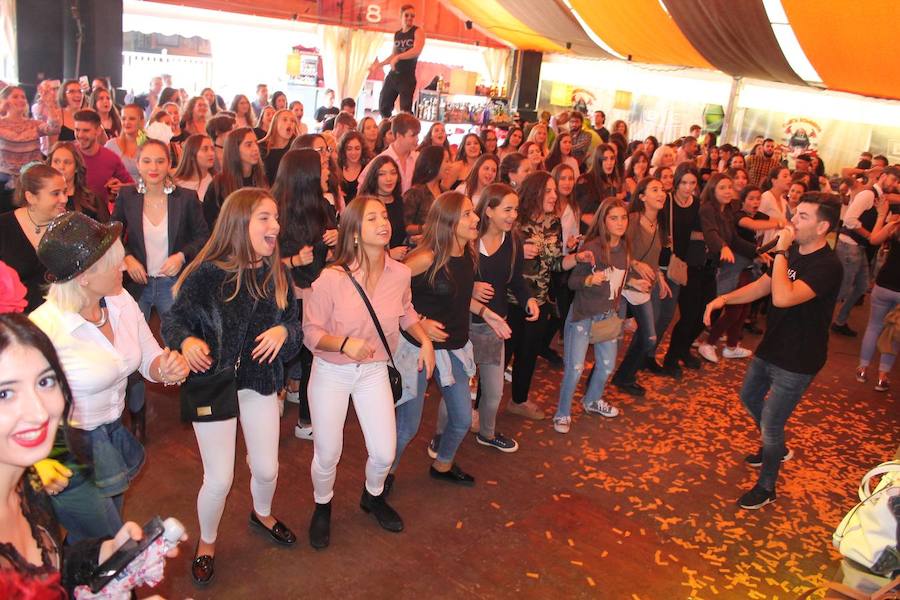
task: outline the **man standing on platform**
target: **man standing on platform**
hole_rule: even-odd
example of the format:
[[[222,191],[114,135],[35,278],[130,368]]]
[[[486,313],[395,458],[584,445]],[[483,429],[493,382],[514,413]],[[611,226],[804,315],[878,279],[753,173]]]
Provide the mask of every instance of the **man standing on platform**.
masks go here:
[[[404,112],[412,112],[412,99],[416,84],[415,71],[418,57],[422,52],[425,42],[425,35],[423,31],[413,24],[415,17],[415,7],[409,3],[401,7],[401,16],[402,28],[394,33],[394,41],[393,52],[389,58],[378,63],[375,67],[390,66],[391,70],[386,76],[379,99],[379,111],[384,119],[392,115],[395,102],[399,96],[400,110]]]
[[[801,199],[791,220],[793,227],[786,227],[779,232],[770,275],[764,275],[753,283],[718,297],[707,305],[703,320],[709,326],[712,313],[729,304],[746,304],[771,294],[771,306],[768,313],[766,330],[747,371],[739,397],[761,431],[762,451],[744,458],[747,465],[762,467],[757,484],[739,498],[738,505],[745,509],[757,509],[776,500],[775,486],[781,463],[794,456],[784,444],[784,426],[813,379],[826,362],[829,326],[842,280],[841,262],[825,240],[828,233],[837,227],[840,219],[840,202],[835,195],[808,192]]]

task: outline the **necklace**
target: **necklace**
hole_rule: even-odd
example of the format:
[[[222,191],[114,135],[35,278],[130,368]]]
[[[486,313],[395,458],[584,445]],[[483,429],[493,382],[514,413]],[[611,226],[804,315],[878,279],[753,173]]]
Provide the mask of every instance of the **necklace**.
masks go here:
[[[42,229],[47,227],[49,225],[49,221],[45,223],[41,224],[36,223],[31,215],[31,211],[28,209],[25,210],[26,214],[29,220],[34,227],[34,234],[40,234]]]
[[[94,321],[85,317],[84,317],[87,322],[93,325],[99,329],[103,327],[107,323],[108,319],[108,314],[107,310],[103,307],[101,307],[101,316],[98,321]]]

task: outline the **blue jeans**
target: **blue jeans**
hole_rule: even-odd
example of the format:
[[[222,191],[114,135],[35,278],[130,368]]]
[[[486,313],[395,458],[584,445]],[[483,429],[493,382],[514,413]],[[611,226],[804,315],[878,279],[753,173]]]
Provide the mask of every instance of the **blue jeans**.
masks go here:
[[[148,277],[148,283],[143,289],[140,296],[137,300],[138,305],[144,316],[145,320],[149,321],[151,314],[151,310],[155,307],[158,314],[161,318],[168,313],[174,302],[171,289],[178,278],[172,277]],[[145,406],[145,381],[139,373],[135,373],[130,376],[126,393],[126,402],[128,410],[133,413],[140,411]]]
[[[655,350],[657,337],[655,331],[655,323],[653,305],[653,301],[648,301],[640,305],[635,306],[628,303],[628,307],[637,322],[637,329],[632,336],[630,343],[616,373],[613,378],[615,382],[623,384],[630,384],[635,382],[637,372],[644,363],[648,354]]]
[[[744,380],[740,395],[741,400],[761,431],[762,443],[762,465],[758,483],[763,488],[770,491],[774,490],[782,458],[785,452],[784,435],[785,424],[813,379],[815,375],[797,373],[785,370],[755,356],[751,361]]]
[[[877,346],[877,341],[881,331],[885,317],[892,309],[900,303],[900,292],[895,292],[876,285],[872,289],[870,300],[870,315],[861,346],[859,367],[866,367],[870,364]],[[879,372],[891,372],[897,353],[889,354],[882,353],[880,357]],[[895,344],[894,350],[898,349]]]
[[[565,323],[564,336],[564,375],[561,387],[558,406],[555,417],[570,417],[572,400],[584,367],[584,361],[590,341],[591,322],[603,320],[613,313],[606,313],[579,321],[572,321],[571,309]],[[614,368],[617,355],[618,339],[594,344],[595,366],[582,403],[588,405],[601,399],[607,381]]]
[[[843,268],[843,277],[838,299],[842,301],[840,309],[834,321],[837,325],[846,325],[851,310],[867,290],[869,279],[869,270],[868,259],[865,249],[858,245],[852,245],[838,240],[836,252]]]
[[[651,291],[651,301],[655,318],[655,324],[654,331],[656,338],[654,345],[647,353],[648,357],[655,358],[656,350],[665,334],[674,317],[681,286],[666,277],[666,281],[672,291],[672,295],[664,299],[660,299],[659,285],[654,285]],[[665,271],[661,271],[661,276],[665,276]]]
[[[137,476],[145,461],[144,448],[122,424],[120,418],[91,430],[84,430],[72,427],[68,431],[69,447],[80,463],[93,468],[93,482],[103,497],[113,498],[114,502],[121,502],[115,498],[122,495],[128,488],[131,481]]]
[[[60,523],[67,531],[67,543],[72,544],[86,539],[112,537],[122,528],[123,521],[112,498],[104,497],[94,483],[85,477],[73,467],[73,474],[67,487],[58,495],[50,496],[52,507]]]
[[[443,463],[452,463],[456,452],[471,425],[471,401],[467,375],[462,362],[451,353],[450,357],[455,383],[450,386],[440,386],[441,395],[447,411],[447,423],[440,437],[437,460]],[[417,434],[421,421],[427,384],[426,372],[423,368],[418,374],[417,396],[396,408],[397,441],[396,454],[391,472],[395,472],[403,452],[408,444]],[[439,382],[440,371],[436,368],[434,374],[435,379]]]

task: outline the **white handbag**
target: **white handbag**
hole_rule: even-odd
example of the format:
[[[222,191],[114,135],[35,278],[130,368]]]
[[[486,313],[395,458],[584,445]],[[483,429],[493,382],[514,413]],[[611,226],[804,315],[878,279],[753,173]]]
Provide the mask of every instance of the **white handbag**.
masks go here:
[[[863,478],[858,490],[860,502],[846,515],[833,534],[833,543],[842,555],[877,574],[889,577],[895,572],[900,571],[900,550],[898,550],[898,538],[900,514],[900,460],[892,460],[881,464],[868,472]],[[881,480],[874,490],[870,490],[870,481],[881,474]]]

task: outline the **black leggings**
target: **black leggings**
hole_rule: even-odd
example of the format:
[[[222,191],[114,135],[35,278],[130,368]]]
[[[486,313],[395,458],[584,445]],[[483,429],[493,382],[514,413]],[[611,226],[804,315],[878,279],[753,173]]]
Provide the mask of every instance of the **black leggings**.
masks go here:
[[[679,319],[672,331],[669,348],[664,360],[664,364],[673,365],[689,356],[690,349],[692,344],[703,330],[702,318],[707,304],[716,297],[716,269],[714,265],[707,264],[703,267],[688,267],[688,281],[681,289],[678,299],[679,313]]]
[[[521,404],[527,401],[538,355],[542,349],[550,317],[554,307],[549,304],[545,304],[540,307],[540,317],[535,321],[531,322],[526,320],[527,315],[523,309],[517,305],[510,304],[507,321],[511,329],[511,337],[506,342],[506,363],[514,356],[512,379],[512,401],[517,404]]]

